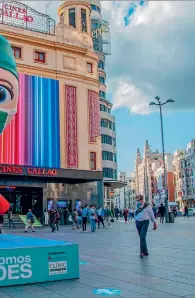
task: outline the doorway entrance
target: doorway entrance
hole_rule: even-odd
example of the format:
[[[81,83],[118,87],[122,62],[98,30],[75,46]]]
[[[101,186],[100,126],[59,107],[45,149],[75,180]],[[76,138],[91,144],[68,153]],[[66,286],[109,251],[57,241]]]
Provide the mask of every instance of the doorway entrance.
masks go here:
[[[43,189],[41,188],[21,187],[16,187],[12,186],[8,187],[2,186],[0,184],[0,194],[2,194],[10,203],[13,213],[14,214],[18,214],[25,215],[28,211],[28,209],[32,209],[34,215],[38,218],[42,217],[43,207]]]

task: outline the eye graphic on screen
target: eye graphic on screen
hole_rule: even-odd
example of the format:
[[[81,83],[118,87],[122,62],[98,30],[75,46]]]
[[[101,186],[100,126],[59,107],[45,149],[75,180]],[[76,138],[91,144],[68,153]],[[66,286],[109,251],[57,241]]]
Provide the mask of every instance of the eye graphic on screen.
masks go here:
[[[2,103],[9,100],[13,100],[12,99],[14,95],[13,96],[13,91],[8,87],[0,84],[0,103]]]
[[[0,134],[1,134],[17,112],[17,108],[19,92],[19,85],[17,68],[15,59],[12,48],[10,44],[7,39],[0,35],[0,54],[1,52],[0,59]]]

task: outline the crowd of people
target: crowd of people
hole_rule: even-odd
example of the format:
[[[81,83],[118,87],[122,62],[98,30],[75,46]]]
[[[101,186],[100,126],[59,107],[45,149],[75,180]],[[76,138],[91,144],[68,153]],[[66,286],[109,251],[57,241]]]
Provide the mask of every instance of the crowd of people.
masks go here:
[[[72,228],[73,230],[77,229],[81,229],[85,232],[87,229],[87,222],[91,223],[90,224],[91,232],[95,232],[97,228],[103,227],[104,229],[105,227],[109,228],[111,227],[111,223],[113,220],[113,216],[110,210],[106,206],[105,210],[101,205],[97,210],[95,205],[90,205],[92,206],[85,205],[85,207],[81,207],[78,209],[75,208],[72,214]]]

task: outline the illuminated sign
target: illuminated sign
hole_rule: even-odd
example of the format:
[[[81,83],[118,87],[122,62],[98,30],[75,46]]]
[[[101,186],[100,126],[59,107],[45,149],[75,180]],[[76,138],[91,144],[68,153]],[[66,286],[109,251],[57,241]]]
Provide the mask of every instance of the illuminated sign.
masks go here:
[[[58,173],[56,169],[52,169],[38,168],[27,167],[15,166],[9,166],[5,165],[7,166],[0,166],[0,174],[14,174],[36,176],[57,176]]]
[[[0,1],[0,24],[3,24],[20,28],[38,32],[46,34],[50,34],[54,35],[55,29],[55,21],[48,16],[49,15],[42,14],[36,11],[30,7],[22,3],[13,1]]]
[[[109,24],[108,22],[104,20],[100,20],[92,19],[91,23],[92,29],[92,36],[94,49],[97,53],[98,52],[102,53],[106,55],[110,55],[111,54],[110,43],[110,35]]]
[[[101,24],[101,26],[99,28],[92,30],[92,36],[93,38],[97,38],[103,36],[104,33],[109,33],[109,28],[108,24]]]

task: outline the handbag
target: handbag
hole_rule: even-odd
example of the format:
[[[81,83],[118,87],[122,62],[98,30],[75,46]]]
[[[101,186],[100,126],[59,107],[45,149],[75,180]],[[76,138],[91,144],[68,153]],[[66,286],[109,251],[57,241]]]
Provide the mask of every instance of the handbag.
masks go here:
[[[113,217],[111,220],[112,224],[114,221]]]
[[[34,218],[31,218],[31,223],[33,224],[35,222]]]

